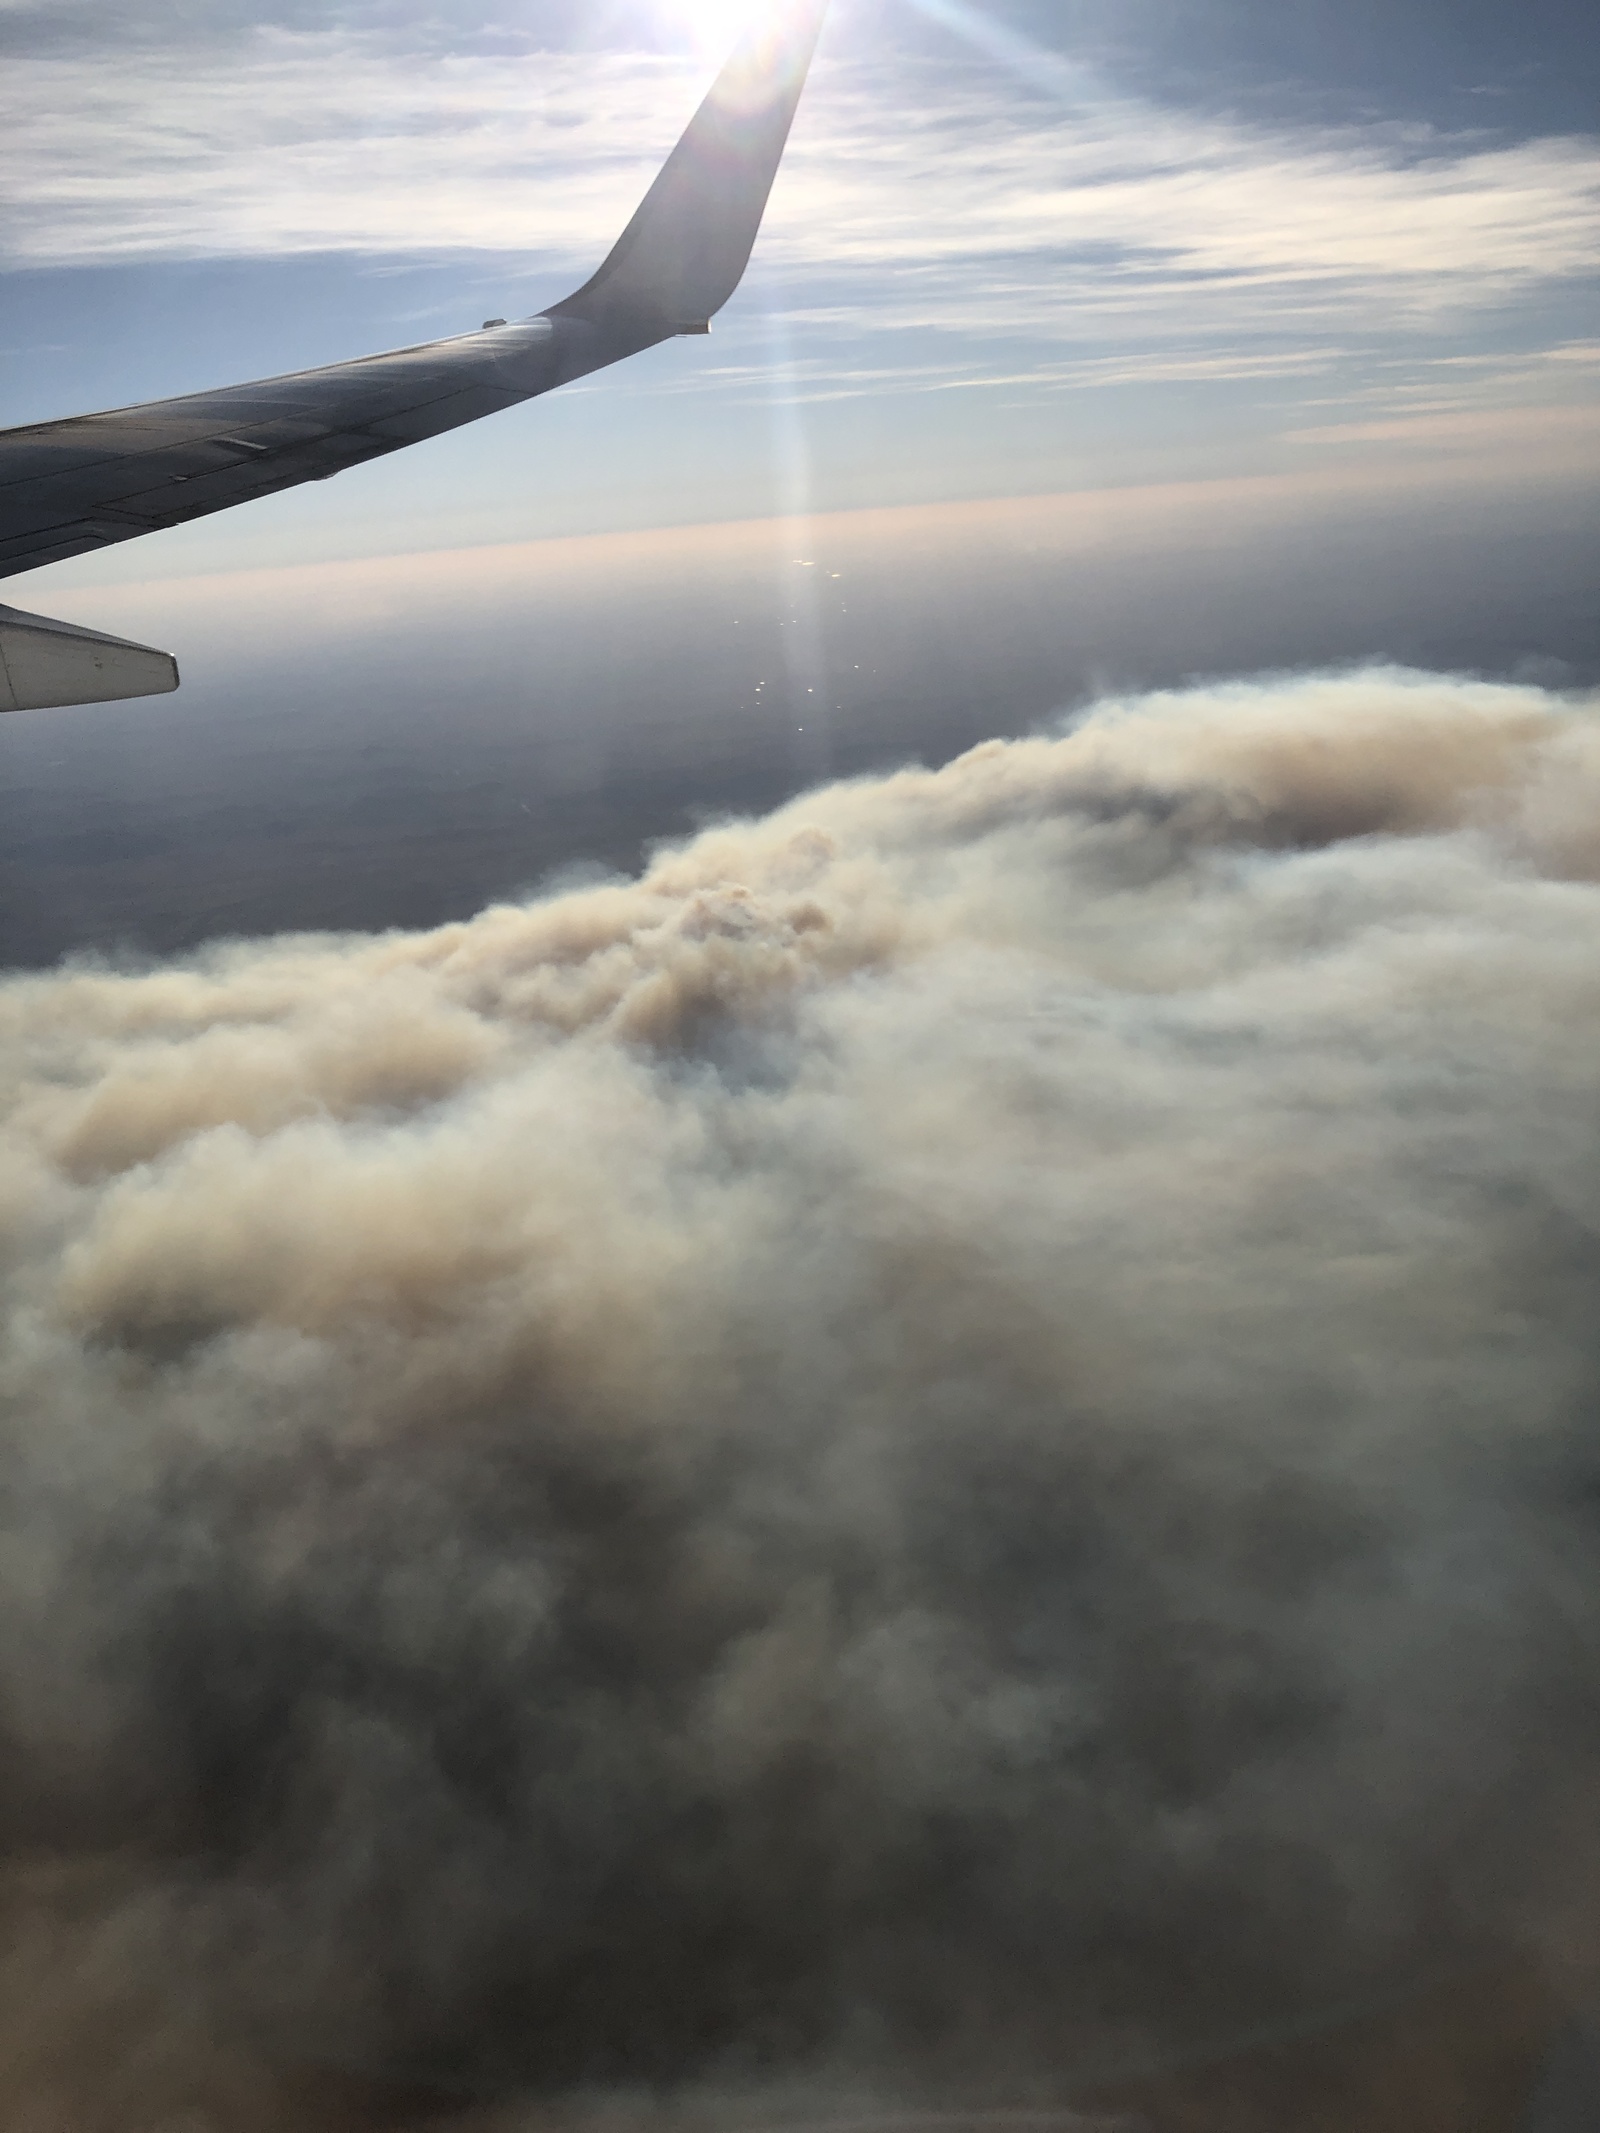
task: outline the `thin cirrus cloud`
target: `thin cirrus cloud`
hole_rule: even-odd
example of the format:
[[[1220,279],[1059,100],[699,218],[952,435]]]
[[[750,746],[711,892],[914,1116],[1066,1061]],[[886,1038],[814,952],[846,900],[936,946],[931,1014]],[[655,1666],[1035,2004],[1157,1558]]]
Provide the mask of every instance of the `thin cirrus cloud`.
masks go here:
[[[1592,141],[1549,139],[1490,147],[1393,126],[1283,131],[1186,115],[1121,98],[1070,108],[1023,94],[998,74],[854,64],[825,73],[801,124],[764,247],[776,264],[913,271],[885,294],[893,320],[947,324],[959,294],[944,270],[986,263],[964,308],[1050,314],[1053,298],[1125,315],[1185,295],[1299,317],[1365,303],[1423,321],[1587,274],[1600,265],[1600,151]],[[24,56],[9,69],[13,118],[0,152],[11,264],[309,252],[526,251],[558,267],[590,259],[667,144],[699,85],[697,69],[651,52],[423,55],[371,33],[259,28],[244,45],[124,52],[113,70],[78,52]],[[999,261],[1051,260],[1051,287],[1027,278],[1007,306]]]

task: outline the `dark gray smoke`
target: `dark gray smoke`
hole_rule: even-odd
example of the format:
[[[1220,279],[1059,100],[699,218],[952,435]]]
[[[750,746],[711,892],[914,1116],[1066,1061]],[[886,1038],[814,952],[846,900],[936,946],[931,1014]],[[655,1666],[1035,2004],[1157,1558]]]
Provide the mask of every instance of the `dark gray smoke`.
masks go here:
[[[0,1638],[7,2123],[88,2129],[356,2123],[326,2096],[376,2070],[449,2091],[1036,2096],[1516,1948],[1578,1974],[1587,1958],[1600,1443],[1600,736],[1591,705],[1388,671],[1105,706],[1061,738],[981,747],[946,768],[835,787],[662,853],[642,879],[580,888],[422,935],[281,938],[141,971],[74,966],[0,987],[4,1504]]]

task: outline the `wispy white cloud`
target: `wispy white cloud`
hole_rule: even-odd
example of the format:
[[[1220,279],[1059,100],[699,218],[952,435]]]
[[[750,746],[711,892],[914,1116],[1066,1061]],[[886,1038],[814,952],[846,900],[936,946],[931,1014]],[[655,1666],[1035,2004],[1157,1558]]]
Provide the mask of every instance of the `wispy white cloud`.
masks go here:
[[[1369,360],[1364,379],[1346,376],[1326,400],[1305,395],[1299,403],[1305,413],[1336,407],[1359,422],[1370,420],[1372,410],[1382,410],[1384,418],[1406,419],[1427,415],[1463,415],[1515,408],[1536,421],[1553,417],[1571,422],[1594,400],[1594,385],[1600,381],[1600,343],[1568,342],[1545,348],[1464,352],[1414,352]],[[1321,433],[1303,430],[1292,433],[1298,440]]]
[[[332,248],[395,253],[459,248],[528,249],[556,258],[578,256],[615,214],[614,196],[644,174],[694,92],[685,65],[639,53],[618,58],[427,56],[394,47],[378,36],[339,30],[311,34],[262,26],[242,46],[121,52],[114,68],[74,53],[24,59],[9,71],[13,123],[0,153],[4,192],[11,204],[5,243],[13,262],[228,255],[266,256]]]
[[[822,356],[792,360],[783,381],[787,396],[804,401],[865,396],[890,388],[900,392],[924,393],[1019,386],[1083,389],[1199,382],[1212,383],[1306,377],[1328,372],[1344,354],[1337,348],[1287,349],[1253,353],[1243,349],[1176,348],[1136,350],[1113,355],[1038,361],[1021,368],[959,360],[839,365]],[[656,391],[674,397],[697,393],[710,384],[733,393],[754,389],[769,397],[774,389],[771,371],[757,364],[727,363],[701,373],[660,382]]]
[[[897,273],[886,302],[900,323],[973,322],[976,305],[1001,320],[1061,304],[1138,312],[1173,298],[1326,316],[1360,306],[1427,320],[1600,267],[1600,143],[1554,139],[1493,148],[1393,127],[1279,132],[1117,101],[1068,108],[1021,95],[1005,78],[836,67],[817,82],[775,201],[764,251],[776,263]],[[242,47],[122,52],[115,67],[72,53],[23,58],[8,70],[10,121],[0,153],[12,261],[360,251],[523,250],[555,264],[583,264],[612,237],[701,86],[688,62],[643,52],[424,55],[375,34],[261,28]]]

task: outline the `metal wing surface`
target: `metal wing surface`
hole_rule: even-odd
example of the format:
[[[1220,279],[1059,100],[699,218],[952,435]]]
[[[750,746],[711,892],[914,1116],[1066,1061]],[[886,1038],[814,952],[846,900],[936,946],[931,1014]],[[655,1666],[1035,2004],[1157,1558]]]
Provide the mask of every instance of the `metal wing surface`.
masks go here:
[[[828,0],[781,0],[770,22],[750,33],[722,72],[605,263],[577,292],[531,319],[317,369],[121,409],[0,431],[0,578],[86,553],[335,473],[516,404],[679,334],[702,334],[742,278],[794,116]],[[116,640],[0,607],[0,710],[103,699],[176,687],[176,668],[166,655],[128,644],[119,670]],[[84,639],[76,671],[70,639]]]

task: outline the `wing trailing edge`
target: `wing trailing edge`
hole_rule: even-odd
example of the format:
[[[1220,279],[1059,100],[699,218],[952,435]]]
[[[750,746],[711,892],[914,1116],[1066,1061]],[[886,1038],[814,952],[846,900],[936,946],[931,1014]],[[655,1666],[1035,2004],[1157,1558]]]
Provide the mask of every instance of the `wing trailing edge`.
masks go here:
[[[85,628],[0,605],[0,713],[108,701],[171,692],[180,685],[176,661],[166,652]]]

